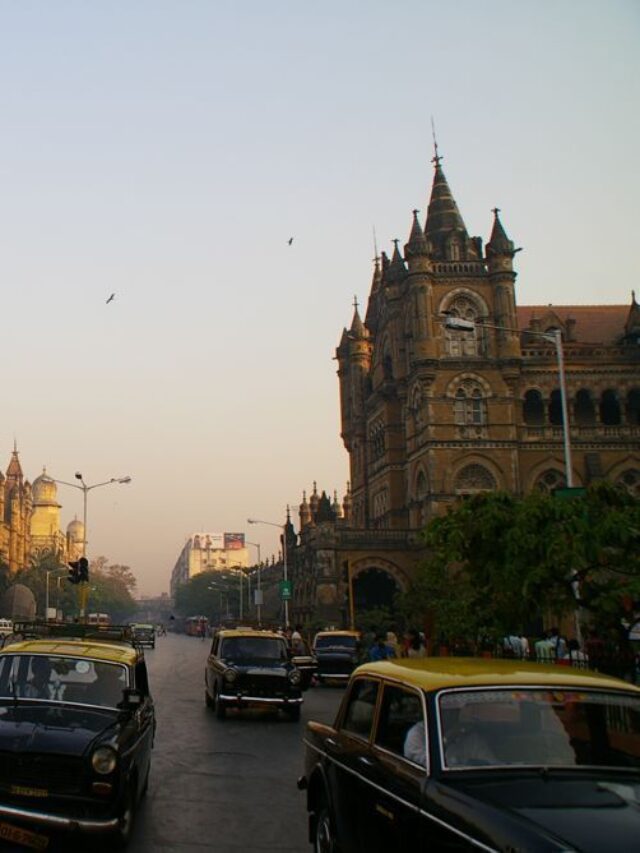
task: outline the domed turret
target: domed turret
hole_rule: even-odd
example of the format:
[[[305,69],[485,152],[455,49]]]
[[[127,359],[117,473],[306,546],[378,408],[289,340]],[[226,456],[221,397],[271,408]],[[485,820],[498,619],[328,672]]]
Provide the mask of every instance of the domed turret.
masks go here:
[[[32,488],[33,496],[33,502],[34,506],[59,506],[57,499],[57,486],[54,480],[46,474],[46,468],[43,468],[43,473],[34,480]]]

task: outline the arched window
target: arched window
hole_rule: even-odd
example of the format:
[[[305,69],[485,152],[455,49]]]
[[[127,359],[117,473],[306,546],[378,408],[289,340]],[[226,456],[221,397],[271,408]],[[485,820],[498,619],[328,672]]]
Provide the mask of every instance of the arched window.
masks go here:
[[[617,478],[616,485],[628,491],[631,496],[640,499],[640,471],[633,469],[629,469]]]
[[[481,425],[485,424],[487,420],[486,413],[486,404],[482,390],[479,385],[471,380],[467,380],[461,384],[456,392],[454,403],[454,422],[458,425]]]
[[[600,419],[603,425],[619,425],[621,422],[621,409],[619,399],[616,391],[612,389],[608,389],[603,392],[600,402]]]
[[[544,492],[552,493],[555,489],[566,487],[566,479],[563,473],[554,469],[549,469],[539,476],[535,483],[534,488]]]
[[[463,331],[445,328],[446,351],[448,355],[459,357],[464,356],[473,356],[479,354],[479,336],[484,330]],[[460,318],[474,323],[479,319],[480,313],[477,303],[469,296],[465,294],[460,294],[448,305],[447,310],[449,316]]]
[[[563,426],[562,407],[562,402],[561,393],[558,389],[554,389],[551,394],[549,403],[548,414],[550,423],[555,426]]]
[[[627,423],[631,425],[640,425],[640,389],[636,388],[630,390],[627,396],[626,409],[626,415]]]
[[[369,434],[371,461],[374,461],[382,457],[385,451],[385,436],[384,423],[381,421],[377,421],[371,426]]]
[[[544,405],[540,391],[533,389],[529,389],[525,394],[523,405],[523,416],[525,424],[532,426],[543,426],[545,421],[544,412]]]
[[[454,488],[455,493],[460,494],[469,494],[486,491],[492,491],[497,488],[495,479],[490,471],[480,464],[471,464],[463,468],[457,475],[455,479]]]
[[[596,420],[596,415],[594,402],[590,391],[586,389],[580,389],[576,395],[574,410],[574,417],[576,425],[585,426],[590,426],[595,424]]]

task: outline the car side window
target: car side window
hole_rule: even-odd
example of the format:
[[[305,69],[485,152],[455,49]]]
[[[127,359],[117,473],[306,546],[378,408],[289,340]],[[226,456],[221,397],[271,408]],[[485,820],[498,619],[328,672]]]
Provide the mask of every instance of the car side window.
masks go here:
[[[217,656],[219,643],[219,636],[215,634],[212,643],[211,652],[210,652],[212,656]]]
[[[375,710],[379,686],[379,681],[364,679],[357,679],[352,684],[342,724],[342,730],[368,739],[371,731]]]
[[[144,661],[138,661],[135,667],[135,676],[136,688],[141,691],[143,696],[149,696],[149,689],[146,665]]]
[[[426,768],[426,734],[423,708],[420,696],[416,691],[405,689],[395,685],[388,684],[384,686],[380,714],[375,739],[375,744]]]

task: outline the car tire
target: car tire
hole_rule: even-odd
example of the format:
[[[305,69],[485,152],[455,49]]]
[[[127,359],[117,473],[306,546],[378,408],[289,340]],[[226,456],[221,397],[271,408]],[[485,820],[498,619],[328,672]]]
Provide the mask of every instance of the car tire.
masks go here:
[[[313,847],[314,853],[339,853],[339,849],[335,833],[335,825],[331,811],[326,801],[322,800],[319,804],[314,823],[313,842]]]
[[[132,835],[136,812],[136,784],[135,779],[130,781],[124,797],[118,817],[118,825],[113,837],[113,846],[116,849],[124,849],[128,844]]]
[[[296,705],[285,708],[285,712],[289,718],[292,722],[296,722],[300,720],[301,714],[301,709],[300,705]]]
[[[226,716],[226,707],[225,703],[220,700],[218,696],[216,696],[215,704],[215,708],[216,718],[220,720],[224,720]]]

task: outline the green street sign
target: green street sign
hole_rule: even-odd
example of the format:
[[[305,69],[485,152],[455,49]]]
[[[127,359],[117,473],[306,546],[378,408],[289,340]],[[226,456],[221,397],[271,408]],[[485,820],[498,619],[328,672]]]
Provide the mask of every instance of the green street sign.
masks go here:
[[[282,600],[287,600],[291,599],[292,595],[292,582],[289,580],[284,581],[280,581],[280,595]]]
[[[565,500],[583,496],[586,492],[586,488],[582,487],[565,487],[563,488],[558,488],[553,490],[553,496]]]

